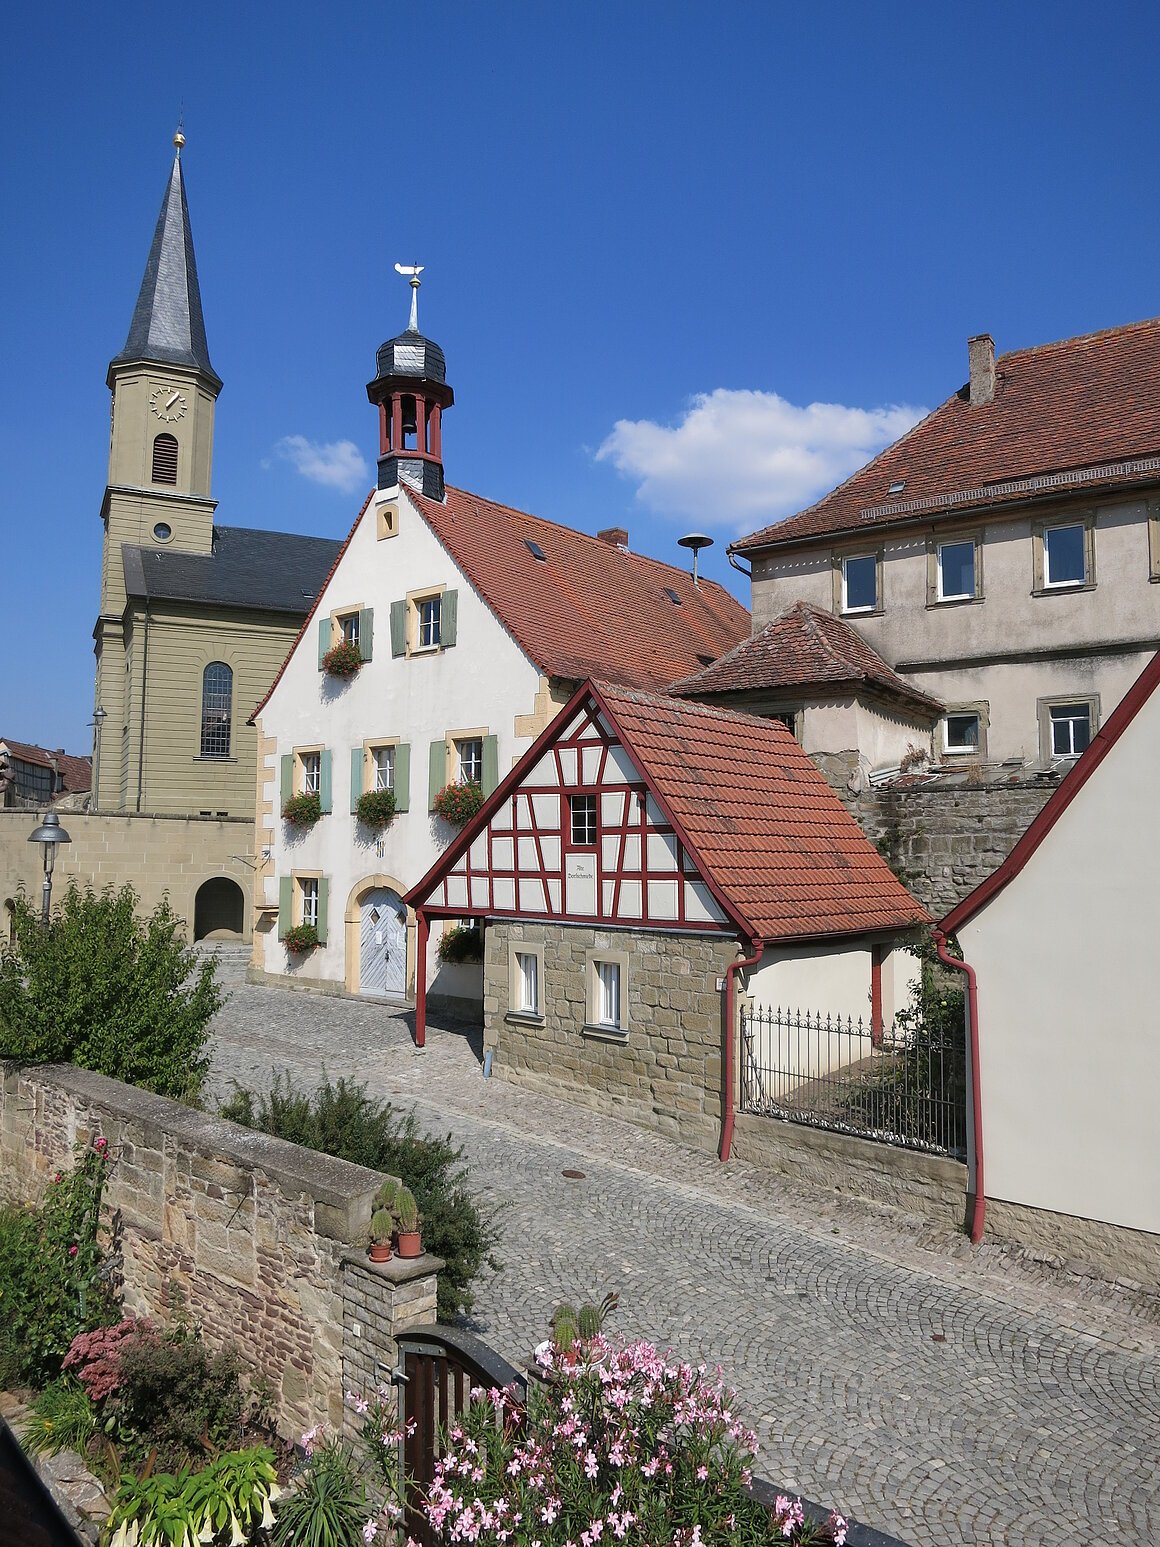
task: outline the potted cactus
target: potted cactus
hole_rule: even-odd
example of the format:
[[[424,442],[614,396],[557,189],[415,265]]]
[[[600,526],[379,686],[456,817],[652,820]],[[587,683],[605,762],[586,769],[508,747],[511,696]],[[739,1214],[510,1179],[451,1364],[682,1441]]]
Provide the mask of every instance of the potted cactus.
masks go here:
[[[385,1262],[391,1258],[391,1240],[394,1227],[394,1217],[390,1210],[378,1207],[371,1216],[369,1236],[369,1259],[374,1262]]]
[[[413,1194],[406,1186],[400,1186],[395,1194],[394,1217],[396,1225],[396,1245],[400,1258],[412,1258],[421,1255],[422,1248],[419,1210]]]

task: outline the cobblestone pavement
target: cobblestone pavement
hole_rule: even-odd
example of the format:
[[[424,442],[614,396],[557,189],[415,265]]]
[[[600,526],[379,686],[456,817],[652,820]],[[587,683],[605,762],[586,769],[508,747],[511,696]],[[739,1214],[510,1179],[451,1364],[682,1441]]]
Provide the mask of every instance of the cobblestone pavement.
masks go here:
[[[1160,1390],[1157,1303],[1139,1292],[1062,1273],[989,1245],[972,1251],[963,1238],[888,1211],[690,1151],[625,1123],[482,1076],[474,1037],[432,1029],[423,1054],[411,1046],[409,1020],[369,1003],[242,985],[215,1022],[214,1089],[226,1093],[231,1079],[265,1089],[272,1070],[285,1068],[303,1085],[321,1076],[355,1075],[380,1095],[414,1108],[429,1131],[452,1132],[465,1147],[476,1192],[501,1207],[503,1270],[480,1283],[474,1325],[483,1337],[514,1362],[526,1357],[557,1301],[622,1291],[615,1327],[723,1367],[761,1437],[760,1474],[917,1544],[1042,1543],[1101,1540],[1113,1522],[1128,1540],[1160,1543]]]

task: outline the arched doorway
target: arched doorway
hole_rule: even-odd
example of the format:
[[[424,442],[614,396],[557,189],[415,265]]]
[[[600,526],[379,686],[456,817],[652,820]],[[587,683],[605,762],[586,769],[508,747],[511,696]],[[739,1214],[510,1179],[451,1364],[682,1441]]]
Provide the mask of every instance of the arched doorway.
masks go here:
[[[364,893],[359,903],[359,993],[376,997],[403,998],[406,992],[407,926],[406,908],[397,892],[389,888],[374,888]]]
[[[240,886],[229,877],[210,878],[199,887],[195,896],[194,919],[194,939],[219,938],[224,935],[242,936],[244,931],[244,895]]]

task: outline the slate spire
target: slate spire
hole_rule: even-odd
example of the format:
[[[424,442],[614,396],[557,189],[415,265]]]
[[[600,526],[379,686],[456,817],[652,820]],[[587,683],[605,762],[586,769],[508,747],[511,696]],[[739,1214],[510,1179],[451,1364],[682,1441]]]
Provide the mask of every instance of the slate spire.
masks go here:
[[[189,366],[200,371],[219,390],[222,383],[210,364],[181,160],[184,137],[180,132],[174,138],[176,153],[160,211],[144,275],[124,348],[112,361],[110,368],[127,362],[148,361]]]

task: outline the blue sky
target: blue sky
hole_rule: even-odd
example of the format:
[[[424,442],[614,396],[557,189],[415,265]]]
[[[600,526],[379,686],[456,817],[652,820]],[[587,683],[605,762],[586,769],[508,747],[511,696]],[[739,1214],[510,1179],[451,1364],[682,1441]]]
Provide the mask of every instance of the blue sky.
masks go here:
[[[444,426],[449,481],[588,530],[624,522],[635,548],[678,559],[675,537],[696,526],[718,537],[705,569],[746,595],[725,561],[726,541],[808,503],[966,379],[966,336],[989,329],[1001,351],[1160,313],[1157,249],[1155,67],[1160,21],[1155,5],[631,3],[300,4],[66,4],[8,7],[1,27],[0,164],[3,528],[0,599],[7,626],[0,734],[87,750],[108,418],[105,368],[123,343],[171,159],[170,137],[183,104],[188,142],[184,161],[212,358],[225,383],[218,410],[214,484],[220,522],[341,536],[372,480],[376,425],[365,395],[377,344],[405,326],[409,294],[392,263],[425,263],[420,324],[444,346],[457,401]]]

